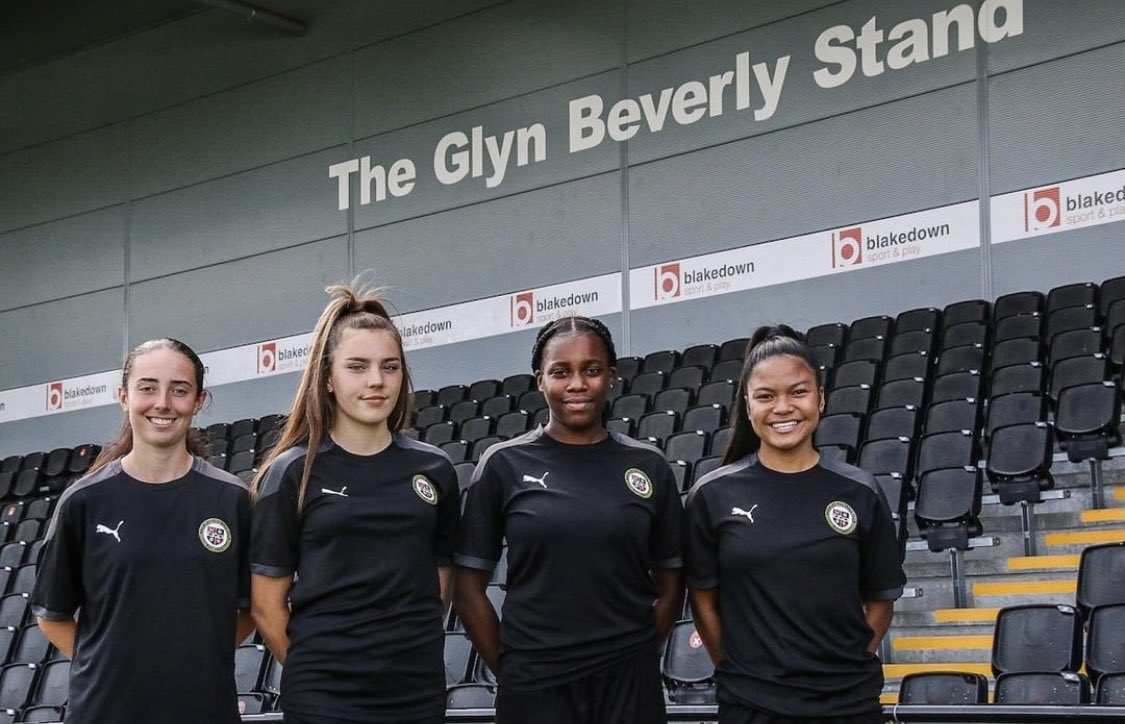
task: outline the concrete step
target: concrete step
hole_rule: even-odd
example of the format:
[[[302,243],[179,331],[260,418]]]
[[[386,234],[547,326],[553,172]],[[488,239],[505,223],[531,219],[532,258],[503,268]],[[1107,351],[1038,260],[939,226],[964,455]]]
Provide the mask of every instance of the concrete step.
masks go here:
[[[894,664],[926,663],[949,663],[969,661],[979,663],[990,661],[993,638],[992,632],[978,634],[946,634],[894,636],[891,640],[891,657]]]

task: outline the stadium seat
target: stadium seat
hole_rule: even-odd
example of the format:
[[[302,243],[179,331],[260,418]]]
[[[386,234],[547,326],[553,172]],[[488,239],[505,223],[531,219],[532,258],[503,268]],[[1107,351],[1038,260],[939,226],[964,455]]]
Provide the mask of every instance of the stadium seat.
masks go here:
[[[1088,703],[1090,698],[1089,681],[1084,675],[1070,672],[1058,673],[1017,673],[1003,674],[997,677],[995,692],[995,705],[1042,705],[1075,706]]]
[[[977,464],[980,456],[975,430],[963,431],[954,431],[923,435],[919,443],[915,470],[919,476],[928,471],[944,468],[972,466]]]
[[[446,686],[448,687],[463,683],[467,680],[473,651],[472,645],[466,634],[459,632],[447,632],[445,636],[444,655],[446,679]]]
[[[32,686],[39,667],[35,665],[15,663],[0,667],[0,711],[7,710],[16,711],[21,709],[27,704],[32,692]]]
[[[495,431],[496,419],[484,416],[467,419],[461,423],[459,429],[459,439],[467,442],[472,443],[481,438],[493,435]]]
[[[0,627],[11,627],[18,628],[24,625],[28,620],[29,593],[13,593],[0,597]]]
[[[5,458],[0,463],[0,471],[11,472],[17,472],[20,468],[22,464],[22,455],[12,455]]]
[[[726,424],[726,409],[718,403],[704,405],[700,404],[690,408],[684,412],[680,428],[684,431],[696,431],[713,432]]]
[[[725,411],[729,411],[736,392],[736,383],[723,379],[710,381],[701,387],[696,397],[696,406],[711,405],[720,405]]]
[[[862,339],[878,337],[888,338],[894,333],[894,320],[887,315],[876,315],[854,320],[849,327],[848,341],[851,342]]]
[[[849,387],[837,388],[830,391],[827,397],[827,403],[824,411],[824,415],[842,414],[847,413],[866,416],[870,410],[872,399],[872,388],[867,385],[858,385]]]
[[[917,525],[930,550],[936,552],[948,549],[968,550],[969,539],[981,534],[982,526],[979,519],[982,492],[981,473],[974,465],[958,468],[942,468],[923,473],[919,478],[914,514]]]
[[[425,389],[415,389],[412,393],[412,403],[413,409],[417,410],[435,404],[436,398],[436,391]]]
[[[536,389],[536,383],[533,375],[525,373],[521,373],[508,376],[501,381],[501,393],[517,397],[525,392],[531,391]]]
[[[453,384],[441,388],[437,391],[433,405],[436,404],[442,405],[448,408],[458,402],[465,400],[468,395],[468,389],[465,385]]]
[[[272,700],[276,702],[280,694],[281,688],[281,679],[283,667],[272,655],[266,665],[266,670],[263,676],[262,685],[262,691],[270,696]]]
[[[969,345],[979,345],[987,348],[989,327],[985,322],[971,321],[945,327],[942,332],[940,348],[942,352],[957,347]]]
[[[495,707],[495,698],[496,694],[495,687],[479,683],[467,683],[454,685],[448,688],[447,692],[446,707],[451,710],[470,709],[491,709]]]
[[[993,305],[993,319],[997,322],[1003,319],[1021,315],[1043,314],[1046,302],[1044,294],[1037,291],[1023,291],[1007,294],[997,298]]]
[[[1086,642],[1085,665],[1088,674],[1095,683],[1106,674],[1125,674],[1125,603],[1095,607],[1087,614],[1088,634]]]
[[[1119,542],[1087,546],[1082,552],[1080,560],[1076,597],[1076,602],[1080,611],[1088,618],[1091,610],[1103,606],[1125,604],[1125,543]]]
[[[708,369],[698,365],[677,367],[668,374],[667,385],[668,389],[685,388],[694,391],[698,389],[708,378]]]
[[[1048,355],[1048,365],[1052,366],[1062,360],[1074,357],[1089,356],[1103,353],[1103,337],[1102,330],[1097,327],[1075,329],[1057,334],[1052,339]]]
[[[1019,392],[999,395],[990,401],[988,409],[988,418],[985,430],[985,437],[991,438],[995,430],[1003,426],[1024,423],[1046,422],[1048,410],[1047,401],[1044,396],[1036,392]]]
[[[1074,357],[1060,361],[1051,368],[1049,392],[1050,398],[1057,403],[1061,391],[1067,387],[1097,383],[1109,379],[1108,361],[1103,354],[1090,356]]]
[[[991,364],[993,370],[1011,365],[1041,362],[1043,357],[1041,345],[1038,339],[1024,338],[1018,338],[996,343],[992,351]]]
[[[709,437],[707,433],[702,431],[693,430],[677,433],[666,437],[664,449],[665,457],[670,461],[683,461],[692,465],[698,460],[706,456]]]
[[[949,304],[942,310],[942,327],[947,328],[965,322],[988,322],[991,312],[991,306],[988,301],[978,300],[967,300]]]
[[[712,433],[709,449],[709,454],[714,455],[721,455],[725,453],[727,447],[732,434],[732,430],[730,426],[726,426],[718,429]]]
[[[663,445],[667,438],[676,432],[679,421],[679,414],[672,411],[655,411],[639,417],[636,436],[640,439],[656,439]]]
[[[498,394],[484,400],[480,406],[480,415],[497,418],[514,410],[516,403],[516,398],[510,395],[502,394]]]
[[[833,368],[839,361],[842,355],[842,347],[834,345],[818,345],[814,346],[810,346],[810,354],[816,363],[818,370]],[[716,377],[713,372],[712,378]],[[826,380],[823,384],[827,384]]]
[[[629,437],[635,437],[637,420],[632,418],[623,417],[621,418],[612,418],[606,421],[606,427],[608,431]]]
[[[994,633],[991,663],[994,674],[1033,672],[1077,672],[1082,664],[1082,620],[1076,608],[1068,605],[1029,604],[1002,608],[997,615]]]
[[[710,456],[699,459],[693,466],[692,475],[692,483],[696,482],[705,475],[711,472],[721,466],[721,455],[713,454]]]
[[[894,407],[913,406],[921,409],[926,399],[927,387],[925,378],[910,378],[886,382],[878,388],[875,408],[880,409]]]
[[[535,412],[533,420],[534,425],[545,425],[548,423],[550,416],[549,408],[545,406]]]
[[[631,379],[629,388],[631,394],[644,394],[651,397],[665,388],[667,381],[667,374],[658,371],[640,373]]]
[[[832,383],[833,388],[861,385],[875,386],[879,380],[879,363],[871,360],[857,360],[840,364],[833,370]]]
[[[1052,462],[1053,438],[1050,426],[1045,421],[1008,425],[996,428],[991,437],[986,470],[994,490],[999,494],[1001,504],[1008,505],[1023,502],[1033,503],[1041,501],[1041,491],[1054,487],[1054,480],[1050,470]]]
[[[650,411],[650,399],[648,395],[640,394],[627,394],[613,401],[610,411],[610,416],[614,418],[626,418],[638,420]]]
[[[1122,391],[1110,381],[1103,381],[1065,387],[1059,395],[1056,413],[1056,425],[1061,442],[1071,461],[1108,459],[1110,448],[1121,444],[1120,424],[1122,408]]]
[[[431,405],[417,410],[414,423],[416,428],[421,430],[433,424],[447,420],[447,409],[441,405]]]
[[[421,429],[420,434],[421,441],[437,446],[454,439],[456,430],[456,425],[448,421],[434,423]]]
[[[694,394],[690,389],[682,388],[664,389],[655,394],[652,399],[651,407],[653,411],[673,411],[681,415],[690,407],[692,406]]]
[[[740,364],[745,359],[749,338],[735,338],[726,341],[721,344],[719,349],[718,362],[730,360],[738,361]]]
[[[896,336],[907,332],[920,331],[933,331],[939,327],[941,320],[941,311],[932,307],[910,309],[900,313],[896,316],[894,327]]]
[[[1114,278],[1108,279],[1101,283],[1099,293],[1099,311],[1104,318],[1113,304],[1121,300],[1125,300],[1125,276],[1119,276]]]
[[[883,371],[882,381],[887,382],[895,380],[919,377],[929,379],[931,355],[914,351],[901,354],[895,354],[887,359]]]
[[[856,339],[851,340],[844,349],[843,361],[866,360],[882,361],[885,356],[887,347],[886,338],[881,336]]]
[[[24,564],[28,546],[25,542],[19,541],[13,541],[0,546],[0,567],[15,568]]]
[[[671,371],[681,364],[680,352],[673,350],[660,350],[649,353],[643,357],[641,368],[641,372],[652,372],[657,371],[662,372],[666,375],[671,373]]]
[[[627,356],[623,357],[618,357],[615,367],[616,375],[625,379],[631,383],[634,377],[641,372],[642,359],[635,356]]]
[[[688,348],[683,351],[680,364],[684,367],[697,366],[709,371],[718,359],[719,347],[713,344],[700,344]]]
[[[676,623],[668,637],[662,663],[662,672],[668,684],[669,695],[674,704],[701,704],[714,702],[714,668],[693,622],[684,620]]]
[[[235,474],[253,469],[256,454],[254,450],[245,450],[234,454],[227,458],[227,470]]]
[[[240,715],[268,713],[270,710],[270,698],[267,694],[261,693],[244,693],[237,695],[238,701],[238,707]],[[43,721],[56,721],[52,719]]]
[[[871,413],[867,420],[867,428],[863,439],[866,441],[891,438],[905,437],[912,440],[918,432],[918,408],[912,407],[902,407],[900,408],[886,408],[877,410]]]
[[[1125,706],[1125,674],[1110,674],[1102,677],[1098,682],[1097,688],[1096,703],[1100,706]]]
[[[711,383],[726,380],[731,381],[737,384],[740,381],[743,364],[743,360],[721,360],[712,369],[710,377]]]
[[[268,655],[264,646],[260,644],[246,644],[238,647],[235,651],[235,674],[236,692],[241,693],[251,693],[259,691],[262,677]]]
[[[454,463],[454,469],[457,476],[459,491],[464,492],[471,486],[473,474],[475,470],[475,464],[472,462],[464,461],[459,463]]]
[[[24,709],[19,718],[17,724],[27,724],[51,722],[58,722],[62,720],[65,707],[57,706],[31,706]]]
[[[980,344],[967,344],[943,349],[936,360],[935,374],[939,376],[956,372],[975,371],[979,372],[985,370],[986,351],[984,346]]]
[[[928,434],[966,430],[973,431],[977,430],[980,424],[981,407],[976,399],[969,398],[958,400],[947,400],[931,405],[927,410],[926,417],[923,427],[923,433]]]
[[[519,436],[531,428],[531,417],[527,412],[521,411],[514,411],[500,416],[497,421],[495,432],[501,438],[508,439]]]
[[[845,462],[853,463],[860,443],[864,423],[864,419],[862,415],[847,413],[823,416],[814,434],[814,444],[819,449],[826,447],[840,447],[844,451]]]
[[[42,474],[46,477],[53,477],[61,475],[67,470],[71,453],[71,448],[56,448],[49,453],[44,463]]]
[[[1035,314],[1031,314],[1003,318],[996,322],[993,339],[995,343],[1016,339],[1021,339],[1025,338],[1039,340],[1043,335],[1043,319],[1041,315]]]
[[[1083,282],[1059,286],[1052,289],[1048,292],[1046,309],[1048,313],[1065,308],[1098,304],[1098,285],[1088,282]]]
[[[1120,372],[1125,365],[1125,322],[1115,327],[1109,342],[1108,350],[1108,356],[1111,364]]]
[[[898,333],[892,338],[889,352],[889,356],[911,353],[928,355],[933,353],[935,337],[930,329],[916,330]]]
[[[470,448],[471,443],[458,439],[444,442],[438,445],[439,449],[448,456],[451,462],[455,464],[469,460]]]
[[[919,672],[908,674],[902,678],[899,689],[898,703],[905,705],[939,705],[984,704],[988,703],[988,680],[983,674],[951,672]]]
[[[517,409],[533,414],[547,407],[546,399],[541,391],[533,389],[520,395],[517,405]]]
[[[244,452],[248,451],[253,452],[256,450],[257,442],[257,434],[252,432],[244,434],[232,439],[227,450],[228,457],[240,452]]]
[[[479,461],[483,455],[489,448],[502,440],[499,436],[489,435],[478,439],[472,442],[469,454],[469,460],[475,463]]]
[[[811,347],[826,345],[831,345],[841,349],[848,340],[848,325],[837,322],[817,325],[808,329],[806,333],[806,343]]]
[[[25,467],[17,473],[12,486],[11,495],[17,498],[24,498],[34,494],[37,490],[42,479],[41,473],[41,469],[37,467]]]
[[[0,471],[0,499],[5,499],[10,496],[14,483],[15,473],[11,471]]]
[[[1045,368],[1039,362],[1026,364],[1012,365],[993,370],[990,377],[990,395],[995,396],[1019,392],[1042,392],[1045,388]]]
[[[930,397],[930,405],[952,399],[981,398],[982,378],[980,372],[975,370],[938,375],[933,381]]]
[[[1071,330],[1088,328],[1098,326],[1099,322],[1096,309],[1092,304],[1082,307],[1071,307],[1057,310],[1048,314],[1045,325],[1044,342],[1049,345],[1057,335]]]
[[[10,662],[14,663],[38,665],[48,660],[55,650],[36,623],[30,623],[19,628],[19,633],[12,652],[9,658]]]
[[[447,419],[458,426],[466,420],[476,417],[480,414],[479,407],[479,403],[473,400],[463,400],[454,403],[449,407]]]
[[[468,388],[467,399],[482,402],[487,399],[501,394],[501,384],[499,380],[491,379],[483,379],[473,382]]]

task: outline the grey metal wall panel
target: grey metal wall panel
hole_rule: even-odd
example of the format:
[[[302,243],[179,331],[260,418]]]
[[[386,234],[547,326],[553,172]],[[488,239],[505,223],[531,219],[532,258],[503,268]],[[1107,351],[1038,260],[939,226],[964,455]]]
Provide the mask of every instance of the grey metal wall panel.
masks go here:
[[[130,344],[137,344],[152,337],[173,336],[182,339],[198,351],[203,352],[311,330],[327,301],[323,289],[329,284],[348,280],[346,239],[336,238],[136,284],[131,287],[129,318]]]
[[[35,451],[47,452],[58,447],[72,447],[88,443],[104,444],[116,436],[121,424],[122,414],[118,406],[106,406],[29,419],[0,425],[0,458],[15,454],[25,455]]]
[[[0,98],[5,99],[4,108],[0,113],[0,153],[63,137],[124,119],[128,102],[127,87],[125,83],[127,62],[124,43],[110,43],[93,47],[48,63],[0,75]]]
[[[567,121],[568,100],[573,97],[616,90],[621,82],[617,70],[602,74],[368,139],[355,144],[355,157],[370,156],[372,166],[380,164],[387,170],[400,158],[409,158],[416,164],[417,184],[408,195],[396,197],[388,193],[385,200],[359,206],[357,173],[352,175],[351,186],[356,229],[362,229],[517,193],[612,170],[620,165],[620,152],[610,144],[581,153],[568,154]],[[470,176],[448,186],[438,181],[434,169],[437,143],[447,134],[458,131],[469,137],[474,126],[482,126],[484,134],[503,137],[504,133],[542,122],[546,141],[544,161],[534,162],[541,145],[527,142],[528,165],[518,166],[518,134],[513,136],[509,163],[500,182],[491,189],[487,184],[494,171],[486,153],[482,159],[484,175],[477,178]],[[452,170],[456,161],[443,155],[442,164]],[[320,173],[326,178],[326,169]]]
[[[950,302],[978,297],[980,293],[980,250],[966,250],[933,257],[709,298],[632,311],[631,322],[634,354],[644,354],[657,349],[680,348],[699,343],[717,343],[727,339],[750,336],[756,327],[764,324],[785,323],[801,331],[815,324],[838,321],[847,322],[872,314],[894,314],[914,307],[928,306],[942,307]]]
[[[997,296],[1027,289],[1037,289],[1045,292],[1057,285],[1091,281],[1099,283],[1106,279],[1125,274],[1125,231],[1120,223],[1085,228],[996,245],[992,249],[994,291]]]
[[[1125,40],[1125,4],[1114,0],[1083,0],[1068,2],[1053,0],[1023,0],[1025,33],[1020,36],[1007,39],[989,48],[988,66],[991,73],[998,73],[1042,62]]]
[[[494,7],[364,49],[355,53],[355,88],[363,90],[356,96],[356,136],[373,135],[605,71],[621,64],[624,13],[621,0],[576,0],[562,4],[551,0],[521,0]]]
[[[122,289],[111,289],[0,313],[0,389],[9,389],[112,369],[120,366],[124,347],[122,342],[124,297]]]
[[[1125,167],[1125,116],[1123,112],[1122,89],[1125,76],[1125,42],[991,78],[989,96],[991,193],[998,194],[1042,184]]]
[[[0,157],[0,232],[60,218],[112,205],[126,199],[128,177],[128,154],[125,124],[118,124],[47,144],[35,146]]]
[[[680,0],[627,0],[627,56],[630,63],[751,28],[763,26],[831,3],[835,0],[788,0],[784,3],[737,0],[697,0],[687,3]]]
[[[138,118],[131,125],[131,179],[134,199],[331,147],[349,140],[351,87],[347,57],[335,58],[242,87]]]
[[[816,231],[975,198],[978,190],[975,119],[975,84],[966,84],[803,126],[630,168],[629,232],[632,267]]]
[[[340,152],[336,149],[306,156],[144,199],[132,204],[130,280],[137,281],[280,249],[318,239],[347,234],[347,215],[337,211],[335,189],[329,184],[325,169]]]
[[[8,270],[0,287],[0,310],[37,304],[62,296],[72,296],[122,285],[125,281],[123,272],[125,225],[125,210],[117,206],[15,231],[0,235],[0,268]]]
[[[620,270],[621,213],[619,173],[614,172],[597,176],[361,232],[355,235],[357,269],[374,269],[377,282],[395,287],[394,302],[403,313]]]
[[[842,3],[761,28],[683,50],[629,66],[628,98],[650,93],[658,96],[661,90],[693,80],[707,84],[710,76],[735,69],[735,55],[749,50],[751,63],[765,63],[774,74],[778,57],[791,55],[775,114],[766,120],[754,121],[754,110],[763,107],[763,99],[756,83],[751,86],[751,109],[735,110],[734,89],[726,89],[723,113],[682,126],[669,117],[660,133],[649,133],[642,122],[641,130],[629,143],[630,162],[638,163],[862,109],[975,79],[975,50],[957,52],[898,70],[885,70],[881,75],[867,77],[858,69],[846,84],[836,88],[821,88],[814,82],[814,71],[824,66],[813,54],[816,38],[823,30],[840,23],[857,28],[870,17],[877,15],[880,27],[888,29],[900,21],[930,14],[946,5],[939,0],[924,0],[891,4],[872,0]],[[606,99],[607,112],[613,100]]]

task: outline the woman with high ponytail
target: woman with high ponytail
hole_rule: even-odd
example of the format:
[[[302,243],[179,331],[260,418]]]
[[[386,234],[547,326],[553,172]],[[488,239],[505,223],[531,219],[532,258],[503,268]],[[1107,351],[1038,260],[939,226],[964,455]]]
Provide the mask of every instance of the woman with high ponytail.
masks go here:
[[[408,414],[411,386],[400,334],[376,292],[343,284],[327,288],[330,300],[316,325],[292,410],[276,446],[255,477],[250,570],[254,619],[268,647],[283,666],[281,689],[285,723],[439,724],[444,721],[445,693],[442,622],[459,511],[458,486],[450,459],[436,448],[400,434]]]
[[[139,724],[157,719],[170,724],[239,723],[234,671],[234,647],[250,633],[248,549],[250,502],[244,482],[204,461],[205,447],[191,423],[207,398],[202,360],[184,342],[164,337],[138,345],[126,357],[118,399],[126,417],[119,436],[103,450],[88,474],[63,492],[48,531],[31,603],[41,629],[58,650],[72,660],[66,721],[79,724]]]
[[[876,651],[889,626],[895,601],[901,594],[905,580],[890,511],[872,475],[852,466],[821,458],[812,441],[825,402],[814,359],[802,336],[786,325],[759,328],[751,338],[740,377],[731,439],[721,467],[697,481],[686,502],[685,545],[686,571],[694,618],[700,637],[715,665],[720,724],[773,724],[786,721],[810,724],[879,724],[884,720],[878,698],[884,681]]]

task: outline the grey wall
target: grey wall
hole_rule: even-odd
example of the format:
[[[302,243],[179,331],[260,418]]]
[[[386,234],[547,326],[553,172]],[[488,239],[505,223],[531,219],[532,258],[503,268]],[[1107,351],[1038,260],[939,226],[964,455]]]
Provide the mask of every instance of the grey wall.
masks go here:
[[[286,4],[310,23],[309,35],[294,40],[212,10],[0,76],[0,390],[117,367],[126,348],[154,335],[176,335],[202,352],[310,330],[323,304],[323,286],[370,267],[403,313],[881,218],[1125,167],[1125,97],[1125,5],[1114,0],[1024,0],[1024,35],[906,68],[825,90],[813,84],[813,44],[820,31],[841,22],[857,28],[874,14],[882,28],[950,8],[955,2],[672,0],[448,0],[321,3],[297,0]],[[742,336],[762,321],[783,320],[799,326],[1125,274],[1121,224],[1111,224],[883,267],[615,315],[610,320],[623,354]],[[596,92],[609,104],[726,70],[744,49],[758,62],[792,55],[781,104],[772,119],[755,122],[749,112],[736,112],[570,155],[566,146],[567,101]],[[444,134],[482,124],[491,133],[536,122],[548,127],[547,161],[513,169],[496,189],[477,178],[442,187],[429,170],[434,143]],[[412,353],[415,382],[424,388],[525,371],[531,331]],[[328,165],[364,155],[383,163],[410,156],[420,169],[416,189],[404,197],[364,206],[339,211]],[[109,438],[119,412],[101,408],[0,425],[0,455]],[[219,387],[200,423],[285,410],[291,402],[296,374]]]

